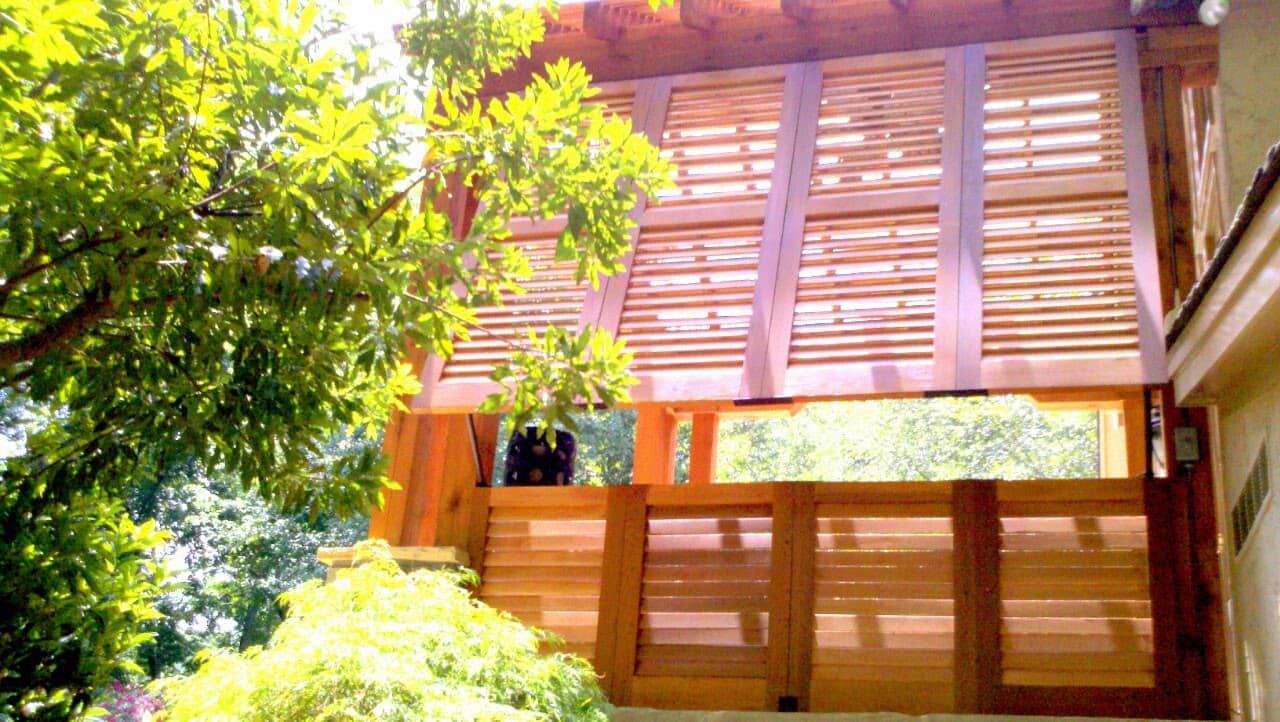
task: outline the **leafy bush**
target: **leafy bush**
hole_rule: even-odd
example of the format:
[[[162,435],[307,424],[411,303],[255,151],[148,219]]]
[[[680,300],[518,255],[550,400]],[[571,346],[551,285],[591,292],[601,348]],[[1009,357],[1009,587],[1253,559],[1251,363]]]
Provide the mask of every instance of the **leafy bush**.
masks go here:
[[[495,720],[606,720],[606,703],[587,662],[566,654],[539,654],[546,636],[473,599],[463,586],[475,577],[465,572],[404,572],[392,561],[384,543],[370,542],[360,547],[368,563],[346,572],[333,583],[308,582],[282,596],[288,615],[268,644],[239,653],[215,652],[205,655],[197,673],[158,685],[167,705],[166,722],[237,720],[243,722],[286,720],[344,721]]]
[[[72,493],[65,499],[47,499],[35,506],[20,486],[0,484],[0,526],[9,534],[0,584],[0,672],[0,719],[67,720],[85,711],[95,691],[107,685],[117,665],[102,662],[122,657],[125,651],[150,638],[142,625],[158,615],[152,608],[164,575],[151,553],[167,537],[150,523],[134,524],[117,501],[92,493]],[[126,662],[118,666],[137,672],[137,667]]]

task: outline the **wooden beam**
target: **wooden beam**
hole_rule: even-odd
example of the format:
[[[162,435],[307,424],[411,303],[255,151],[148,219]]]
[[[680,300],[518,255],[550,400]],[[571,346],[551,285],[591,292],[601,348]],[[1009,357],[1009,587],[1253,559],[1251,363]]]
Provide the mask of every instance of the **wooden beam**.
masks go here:
[[[591,0],[583,5],[582,30],[591,38],[610,43],[618,42],[624,34],[626,25],[625,21],[617,16],[614,9],[604,4],[603,0]]]
[[[676,420],[668,408],[660,405],[646,404],[638,406],[632,484],[674,484],[676,435]]]
[[[718,438],[719,434],[719,414],[712,413],[694,413],[692,420],[692,433],[690,451],[689,484],[711,484],[716,482]]]
[[[581,61],[597,82],[862,55],[1123,28],[1185,25],[1197,22],[1191,3],[1134,17],[1129,14],[1127,4],[1113,0],[1078,0],[1069,4],[1038,0],[937,2],[937,12],[925,12],[917,1],[909,24],[889,2],[815,6],[804,23],[795,22],[780,5],[739,14],[717,13],[707,5],[714,0],[697,0],[682,4],[681,15],[689,17],[689,26],[663,21],[630,26],[616,43],[603,43],[582,33],[551,34],[511,71],[486,83],[486,94],[519,90],[548,63],[564,56]],[[573,23],[574,5],[561,7],[561,22]],[[714,24],[714,33],[702,29]]]
[[[472,426],[475,432],[475,455],[479,465],[478,475],[476,479],[477,485],[489,485],[493,481],[497,446],[500,442],[501,428],[500,417],[496,414],[472,414],[470,418]]]
[[[623,510],[621,515],[623,527],[620,549],[616,562],[619,568],[615,620],[611,692],[610,701],[619,706],[625,706],[630,703],[636,659],[643,577],[647,516],[646,488],[638,486],[621,487],[616,500],[610,499],[611,504],[622,504]],[[610,670],[602,670],[607,676]]]

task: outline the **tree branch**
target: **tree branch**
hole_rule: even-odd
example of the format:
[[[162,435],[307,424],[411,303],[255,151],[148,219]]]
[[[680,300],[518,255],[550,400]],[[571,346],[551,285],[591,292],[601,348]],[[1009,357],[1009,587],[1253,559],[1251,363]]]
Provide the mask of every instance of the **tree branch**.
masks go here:
[[[72,339],[78,337],[95,324],[115,314],[110,298],[110,286],[104,283],[93,290],[76,306],[45,327],[25,337],[0,343],[0,369],[8,369],[17,364],[38,359]]]

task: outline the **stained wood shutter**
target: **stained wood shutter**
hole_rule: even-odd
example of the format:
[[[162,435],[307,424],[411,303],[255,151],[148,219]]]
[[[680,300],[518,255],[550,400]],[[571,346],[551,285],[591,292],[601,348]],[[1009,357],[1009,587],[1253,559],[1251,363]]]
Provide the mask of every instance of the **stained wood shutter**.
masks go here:
[[[433,385],[443,382],[456,390],[455,394],[439,394],[447,405],[451,397],[470,400],[469,406],[474,407],[489,390],[487,380],[495,365],[510,356],[513,343],[524,340],[527,328],[540,332],[549,324],[572,328],[582,323],[589,295],[589,284],[574,280],[575,264],[554,261],[557,239],[565,224],[563,216],[534,222],[527,218],[514,218],[508,226],[511,235],[498,245],[518,249],[527,259],[532,270],[532,276],[521,280],[525,293],[502,292],[500,304],[481,306],[475,310],[481,328],[472,332],[470,339],[455,338],[453,356],[438,369],[439,380],[429,377],[427,383]],[[631,118],[635,109],[637,91],[634,83],[616,83],[602,88],[588,101],[604,105],[606,113],[625,119]]]
[[[483,558],[483,580],[478,596],[484,603],[512,614],[526,624],[553,631],[564,640],[564,650],[594,661],[606,527],[606,489],[545,489],[513,488],[492,490]],[[573,492],[551,496],[545,492]]]
[[[982,267],[982,354],[985,361],[1137,359],[1139,350],[1137,303],[1116,45],[1109,36],[1085,43],[1039,42],[995,47],[987,52],[984,159],[985,194]]]
[[[1155,687],[1154,644],[1147,529],[1141,481],[1123,480],[1069,482],[1073,488],[1054,499],[1045,492],[1050,482],[1003,482],[999,484],[1002,680],[1005,685],[1052,687]]]
[[[954,657],[953,531],[949,505],[940,502],[900,502],[894,503],[818,503],[812,677],[810,692],[813,711],[877,711],[890,708],[915,713],[952,710]],[[950,493],[947,485],[941,484],[925,492]]]
[[[482,306],[475,311],[481,328],[472,332],[470,339],[455,339],[454,355],[444,367],[442,379],[450,381],[482,381],[488,378],[495,365],[510,356],[512,344],[524,340],[527,328],[539,332],[548,325],[572,327],[577,324],[585,302],[588,284],[574,280],[575,263],[554,261],[557,239],[564,226],[564,220],[533,222],[521,218],[510,225],[511,236],[501,244],[516,247],[528,260],[532,273],[528,279],[521,279],[525,294],[503,291],[501,305]]]
[[[944,74],[942,52],[911,56],[892,64],[840,61],[824,64],[812,166],[807,177],[808,193],[788,359],[790,367],[932,361],[938,245],[938,192],[942,168]]]
[[[652,199],[644,212],[622,304],[618,333],[635,355],[636,372],[692,370],[733,371],[742,367],[756,279],[765,206],[771,189],[785,78],[778,68],[757,72],[701,75],[680,79],[671,90],[659,147],[677,168],[676,186]]]
[[[607,101],[617,109],[634,112],[642,130],[678,168],[675,187],[649,200],[632,215],[639,225],[625,271],[596,293],[569,287],[561,269],[549,268],[534,280],[532,293],[481,313],[497,335],[465,344],[441,386],[423,391],[419,405],[445,410],[472,406],[493,389],[482,380],[512,333],[530,321],[597,324],[627,341],[640,383],[631,394],[637,402],[860,395],[966,389],[1009,389],[1159,383],[1167,378],[1160,332],[1160,306],[1134,41],[1127,33],[1101,33],[650,79]],[[515,229],[534,252],[555,235],[549,227]],[[576,303],[583,311],[575,320],[567,309]]]
[[[635,675],[639,677],[707,677],[764,678],[766,670],[772,526],[770,506],[754,507],[652,508],[648,518]]]

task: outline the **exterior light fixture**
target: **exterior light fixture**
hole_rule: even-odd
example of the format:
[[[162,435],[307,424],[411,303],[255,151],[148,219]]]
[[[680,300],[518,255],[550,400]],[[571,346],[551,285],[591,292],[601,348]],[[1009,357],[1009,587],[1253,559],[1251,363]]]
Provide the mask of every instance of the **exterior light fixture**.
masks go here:
[[[1194,0],[1198,13],[1199,20],[1206,26],[1216,26],[1225,20],[1229,12],[1230,6],[1230,0]],[[1129,0],[1131,15],[1136,16],[1149,11],[1170,9],[1182,4],[1186,0]]]
[[[1198,0],[1198,17],[1203,24],[1211,27],[1216,26],[1226,19],[1230,9],[1230,5],[1229,0]]]

